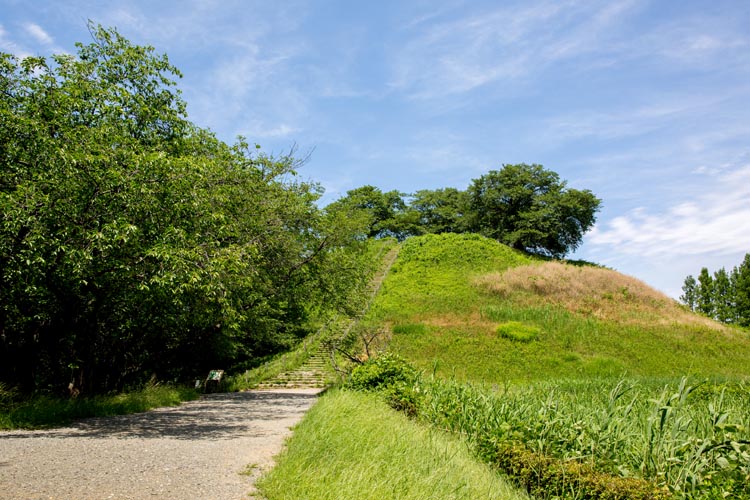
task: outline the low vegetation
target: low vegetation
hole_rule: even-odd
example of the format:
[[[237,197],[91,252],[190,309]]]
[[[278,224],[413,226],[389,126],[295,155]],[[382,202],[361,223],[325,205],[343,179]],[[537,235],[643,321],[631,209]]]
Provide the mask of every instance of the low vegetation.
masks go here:
[[[529,497],[510,486],[486,466],[475,461],[464,443],[442,431],[426,428],[397,413],[377,398],[368,394],[334,390],[323,396],[298,425],[284,452],[278,458],[278,464],[257,485],[268,500],[339,500],[345,498],[362,500],[495,499],[523,499]]]
[[[198,398],[198,394],[195,390],[184,388],[151,384],[142,389],[115,395],[104,395],[92,397],[64,399],[43,396],[21,399],[18,393],[0,385],[0,429],[37,428],[65,425],[76,419],[91,417],[100,417],[142,412],[158,407],[179,405],[181,402]]]
[[[725,325],[693,313],[640,281],[588,263],[564,263],[529,257],[489,240],[463,235],[429,235],[404,241],[401,256],[367,318],[388,327],[389,352],[353,372],[348,388],[378,394],[386,403],[425,424],[461,435],[481,460],[490,463],[539,498],[702,498],[750,498],[750,372],[750,336],[747,330]]]
[[[348,387],[357,391],[376,392],[392,407],[436,428],[451,431],[465,438],[479,458],[499,468],[539,498],[625,498],[629,499],[690,498],[747,498],[750,494],[750,387],[744,382],[637,379],[544,382],[501,389],[485,388],[460,382],[421,376],[401,358],[388,353],[355,370]]]
[[[571,313],[609,322],[647,327],[654,324],[695,326],[719,330],[725,329],[721,324],[690,312],[670,298],[639,280],[604,268],[588,265],[578,266],[555,261],[532,265],[520,266],[501,272],[495,272],[480,276],[475,281],[477,286],[504,299],[512,299],[517,303],[532,307],[543,305],[559,306]]]

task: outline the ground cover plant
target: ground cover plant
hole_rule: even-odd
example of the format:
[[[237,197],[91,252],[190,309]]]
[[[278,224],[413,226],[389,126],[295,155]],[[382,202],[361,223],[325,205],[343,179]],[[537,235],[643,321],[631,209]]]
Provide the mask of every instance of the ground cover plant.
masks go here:
[[[55,398],[42,395],[20,399],[16,392],[0,386],[0,429],[35,428],[65,425],[76,419],[92,417],[99,417],[142,412],[158,407],[179,405],[181,402],[196,399],[199,395],[194,389],[164,385],[152,384],[140,389],[121,394],[65,399]]]
[[[473,459],[466,446],[453,436],[421,426],[393,410],[373,395],[348,391],[332,390],[321,398],[297,427],[285,450],[278,458],[278,464],[257,484],[261,492],[268,500],[338,500],[345,498],[364,500],[491,499],[521,499],[529,497],[509,485],[486,466]]]
[[[685,375],[747,377],[750,364],[750,335],[747,330],[726,326],[689,312],[674,301],[637,280],[604,268],[531,258],[496,242],[476,235],[443,234],[415,237],[405,241],[398,259],[366,319],[390,326],[390,349],[410,360],[419,368],[441,376],[500,385],[560,378],[618,377],[622,375],[671,377]],[[521,342],[498,335],[498,327],[509,322],[538,331],[535,339]]]

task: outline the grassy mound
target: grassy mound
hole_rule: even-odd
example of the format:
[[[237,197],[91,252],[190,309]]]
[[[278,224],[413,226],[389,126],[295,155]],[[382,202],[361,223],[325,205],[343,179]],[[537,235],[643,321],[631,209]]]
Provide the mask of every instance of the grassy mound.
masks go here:
[[[321,500],[358,499],[362,500],[473,499],[522,499],[528,497],[509,486],[489,468],[474,460],[465,445],[450,435],[423,427],[388,407],[374,395],[334,390],[322,397],[298,426],[285,451],[280,455],[277,466],[259,482],[258,487],[268,500],[300,499]]]
[[[555,378],[585,379],[627,375],[670,377],[685,375],[747,377],[750,364],[750,336],[747,331],[727,327],[686,311],[674,301],[634,279],[611,270],[534,259],[481,236],[446,234],[411,238],[404,243],[400,255],[371,310],[368,319],[388,325],[392,333],[390,348],[421,368],[445,376],[494,384]],[[537,333],[532,341],[521,342],[498,333],[498,327],[513,322],[520,328]]]

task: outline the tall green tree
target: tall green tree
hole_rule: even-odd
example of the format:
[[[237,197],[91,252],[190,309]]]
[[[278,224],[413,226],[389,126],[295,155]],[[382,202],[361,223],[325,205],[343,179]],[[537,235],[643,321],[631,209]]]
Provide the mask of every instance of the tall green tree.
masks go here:
[[[714,272],[712,289],[714,309],[714,318],[719,321],[726,323],[732,323],[735,319],[735,293],[732,282],[729,275],[724,268],[722,268]]]
[[[723,267],[714,273],[713,280],[713,286],[714,318],[723,323],[734,323],[736,319],[735,314],[735,291],[733,285],[733,280],[731,280],[726,270]]]
[[[734,284],[735,296],[735,315],[738,324],[745,327],[750,327],[750,253],[745,255],[741,264],[732,271],[732,280]]]
[[[697,288],[698,284],[696,280],[692,275],[688,275],[685,279],[682,288],[684,294],[680,296],[680,300],[692,311],[695,311],[697,306],[698,292]]]
[[[707,268],[703,267],[701,270],[698,277],[697,300],[697,311],[709,317],[714,317],[715,307],[715,303],[714,284],[713,279]]]
[[[362,280],[356,271],[337,273],[343,263],[357,264],[356,229],[316,207],[322,190],[315,184],[296,180],[299,163],[292,154],[271,158],[241,139],[231,147],[188,121],[176,81],[180,72],[152,48],[134,45],[114,31],[91,25],[93,42],[78,45],[78,54],[18,60],[9,54],[0,54],[0,380],[20,385],[27,390],[63,390],[70,382],[84,392],[108,391],[155,375],[166,378],[188,378],[216,365],[227,366],[286,347],[305,334],[305,320],[322,309],[342,306],[341,294]]]
[[[594,225],[601,201],[588,190],[568,189],[557,173],[545,169],[540,165],[504,165],[500,171],[492,171],[474,180],[468,189],[470,217],[472,230],[521,250],[561,258],[579,246],[585,233]]]
[[[358,211],[369,219],[368,228],[365,236],[372,238],[394,237],[401,241],[411,235],[423,233],[419,227],[417,218],[411,214],[407,212],[407,206],[403,194],[395,190],[384,192],[375,186],[368,185],[347,191],[345,196],[331,204],[331,210],[338,211],[346,210],[351,211]]]
[[[461,233],[467,230],[465,216],[468,209],[468,201],[466,192],[451,187],[433,190],[418,190],[411,198],[408,205],[408,209],[416,214],[417,222],[423,233],[437,234],[444,233]]]
[[[750,326],[750,254],[746,254],[741,264],[733,268],[731,272],[727,272],[723,267],[711,275],[707,268],[702,268],[697,281],[692,276],[688,276],[683,287],[684,294],[679,299],[693,310],[723,322],[736,324],[745,327]]]

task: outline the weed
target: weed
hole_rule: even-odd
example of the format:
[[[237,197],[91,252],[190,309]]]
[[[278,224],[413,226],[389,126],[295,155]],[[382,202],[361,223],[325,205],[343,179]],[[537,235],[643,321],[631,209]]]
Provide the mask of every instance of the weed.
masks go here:
[[[612,481],[614,499],[616,491],[631,491],[632,498],[657,498],[667,491],[680,498],[750,498],[750,416],[745,409],[750,406],[750,394],[746,392],[715,392],[708,381],[696,384],[684,379],[661,386],[658,379],[623,379],[616,383],[595,380],[541,383],[500,393],[452,381],[430,380],[421,382],[419,389],[423,398],[418,418],[467,437],[481,457],[498,465],[524,482],[528,467],[536,468],[536,479],[550,488],[549,495],[561,495],[566,488],[587,499],[587,487],[597,491],[603,484],[600,474],[626,478],[640,478],[652,484]],[[582,464],[571,469],[569,463]],[[560,477],[555,471],[567,471]],[[575,479],[582,474],[585,480]]]
[[[540,335],[540,330],[537,326],[530,325],[515,321],[510,321],[497,326],[495,331],[502,337],[513,341],[522,342],[529,342],[536,339]]]

